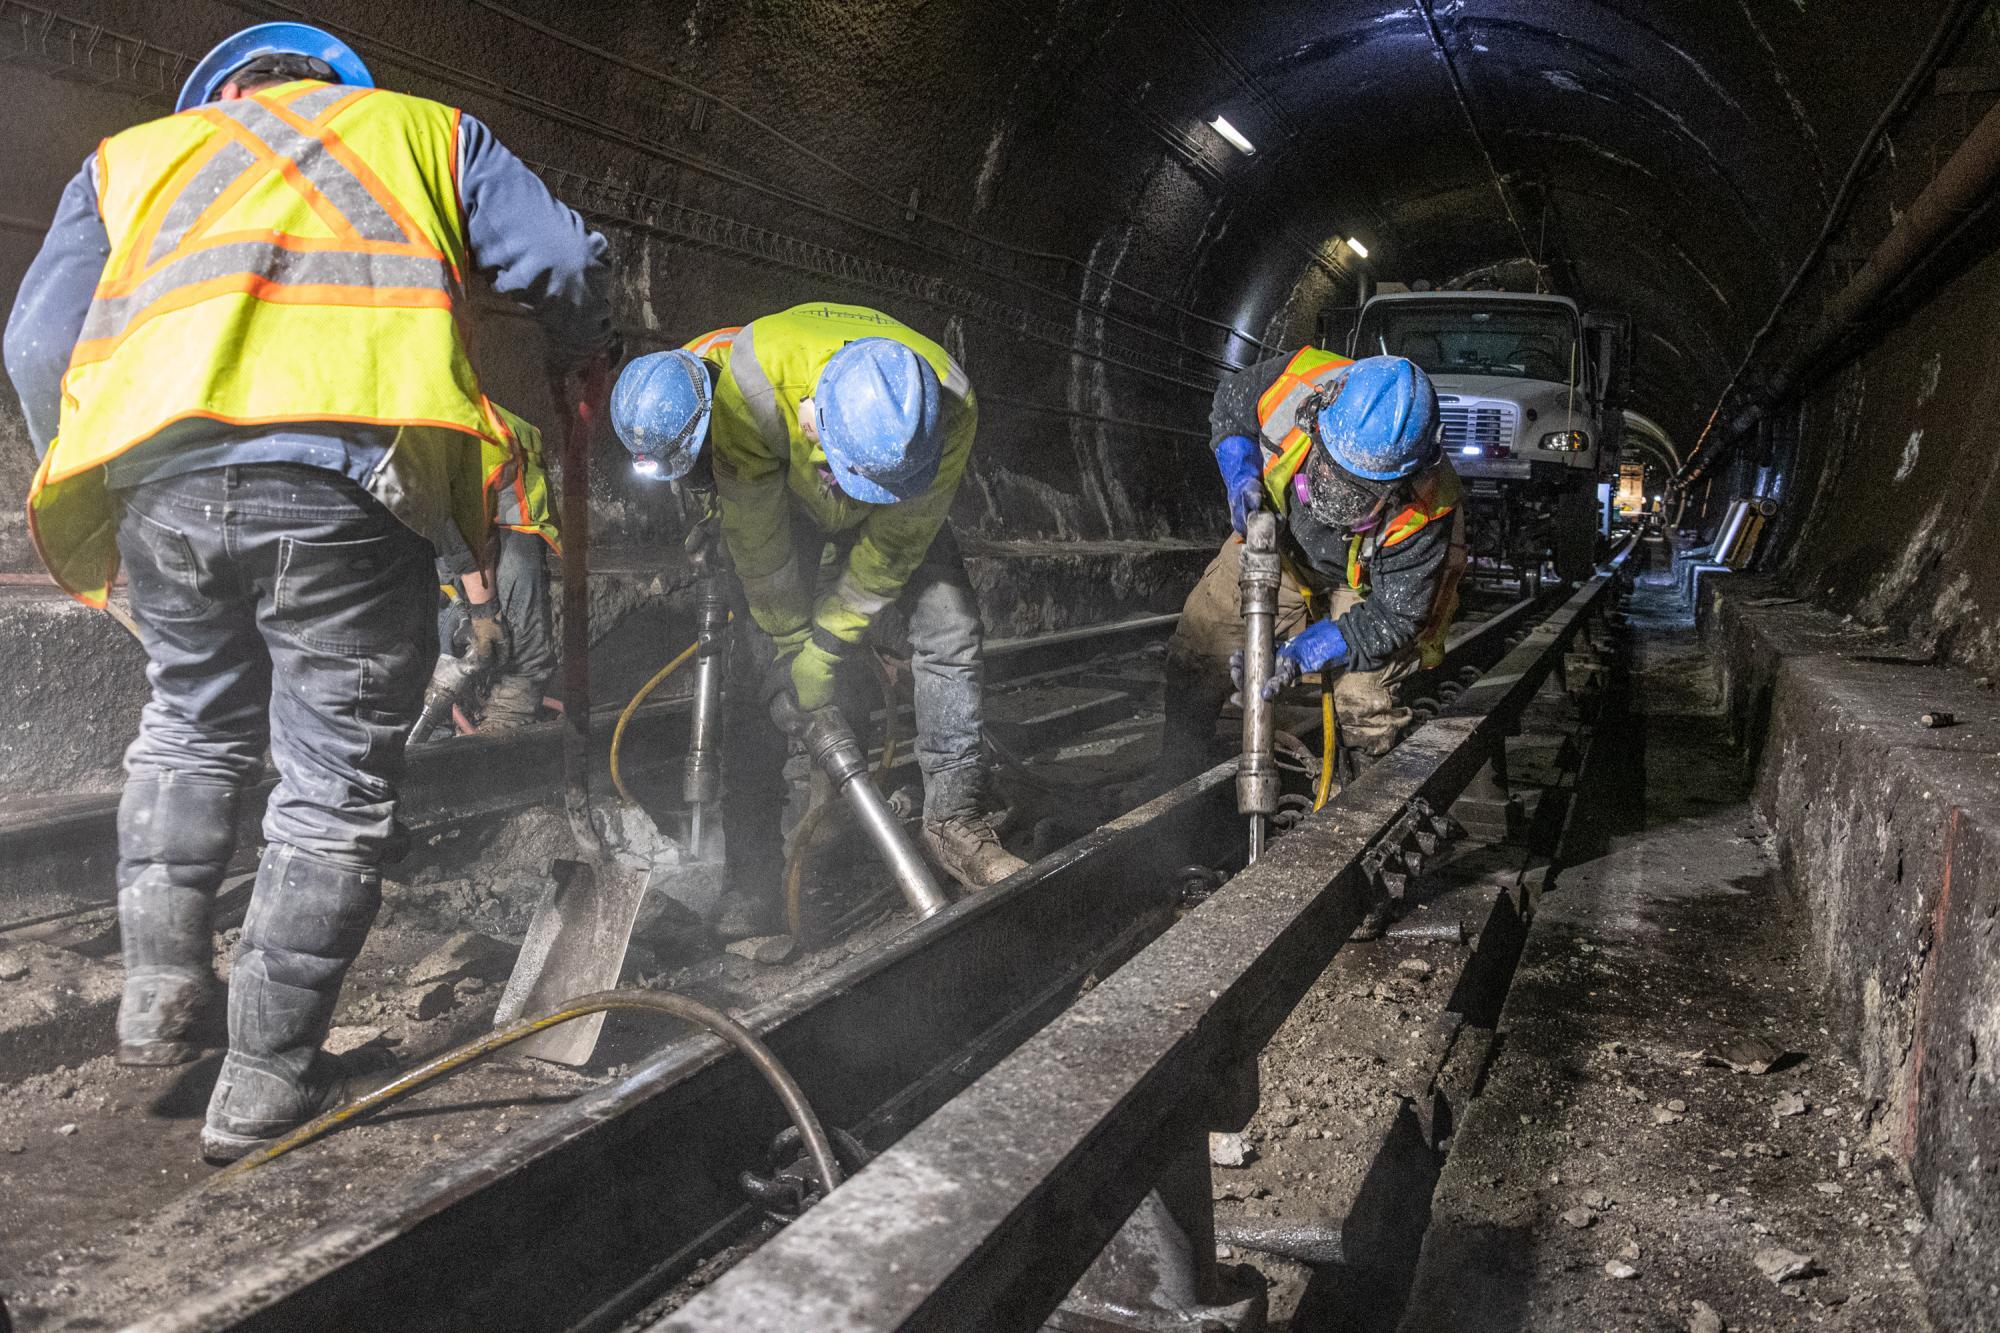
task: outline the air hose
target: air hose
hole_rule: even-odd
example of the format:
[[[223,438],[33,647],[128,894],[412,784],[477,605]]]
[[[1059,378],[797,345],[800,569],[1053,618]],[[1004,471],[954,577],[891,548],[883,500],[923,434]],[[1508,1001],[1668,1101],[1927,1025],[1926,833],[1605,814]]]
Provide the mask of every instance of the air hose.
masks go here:
[[[646,1010],[666,1013],[706,1028],[737,1049],[770,1084],[799,1133],[824,1192],[830,1194],[843,1177],[830,1140],[795,1080],[757,1036],[714,1008],[673,992],[621,989],[584,994],[543,1015],[523,1019],[444,1052],[399,1075],[389,1083],[316,1118],[222,1170],[213,1179],[236,1177],[310,1142],[429,1083],[535,1033],[578,1018],[613,1010]]]
[[[1330,795],[1337,753],[1337,727],[1333,691],[1322,687],[1322,751],[1321,770],[1313,807],[1316,812],[1325,805]]]
[[[678,654],[640,688],[621,712],[615,725],[610,748],[609,761],[610,773],[614,786],[624,800],[630,804],[637,805],[637,801],[623,783],[619,762],[623,736],[632,717],[651,692],[694,656],[701,645],[697,640]]]

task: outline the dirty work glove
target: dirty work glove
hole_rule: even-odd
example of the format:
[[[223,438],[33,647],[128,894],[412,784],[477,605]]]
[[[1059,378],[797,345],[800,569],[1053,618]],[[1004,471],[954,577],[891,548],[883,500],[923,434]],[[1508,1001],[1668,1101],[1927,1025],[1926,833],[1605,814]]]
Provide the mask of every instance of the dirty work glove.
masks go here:
[[[1248,518],[1261,507],[1263,502],[1263,488],[1259,470],[1261,452],[1257,443],[1248,437],[1238,435],[1227,437],[1217,444],[1215,451],[1217,463],[1225,484],[1232,528],[1239,537],[1246,535]]]
[[[1335,621],[1326,620],[1315,623],[1277,648],[1275,655],[1273,673],[1263,692],[1264,699],[1273,699],[1279,690],[1297,681],[1302,674],[1326,670],[1343,664],[1348,658],[1348,647]]]
[[[772,636],[774,651],[772,659],[765,669],[759,688],[759,700],[767,707],[780,695],[792,691],[791,665],[793,661],[810,639],[810,627],[803,627],[785,634]]]
[[[486,675],[496,672],[508,657],[506,626],[500,616],[498,601],[494,599],[480,604],[468,604],[470,642],[466,656],[468,667],[477,674]]]
[[[820,638],[814,637],[791,659],[790,678],[793,691],[800,708],[808,712],[814,712],[833,704],[835,680],[840,657],[823,646]]]

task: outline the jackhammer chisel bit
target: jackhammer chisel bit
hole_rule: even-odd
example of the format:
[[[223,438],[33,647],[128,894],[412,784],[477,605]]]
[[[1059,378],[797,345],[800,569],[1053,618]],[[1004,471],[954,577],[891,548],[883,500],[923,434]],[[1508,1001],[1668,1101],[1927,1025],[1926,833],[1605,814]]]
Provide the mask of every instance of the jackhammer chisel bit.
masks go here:
[[[683,770],[683,797],[690,811],[689,844],[698,858],[709,856],[707,831],[721,788],[721,694],[727,666],[729,609],[726,588],[726,559],[712,522],[705,519],[690,535],[687,554],[697,572],[699,644],[689,746]]]
[[[1249,817],[1249,861],[1255,862],[1264,850],[1268,820],[1279,808],[1280,785],[1274,752],[1274,702],[1263,697],[1274,670],[1274,632],[1280,572],[1275,515],[1265,511],[1250,516],[1242,548],[1239,583],[1244,630],[1242,678],[1240,688],[1243,719],[1243,742],[1237,777],[1238,813]]]
[[[856,737],[835,706],[806,712],[787,694],[781,693],[772,701],[772,718],[782,732],[800,738],[810,759],[823,771],[836,791],[845,798],[896,881],[898,888],[921,920],[943,910],[950,902],[900,823],[869,777],[866,756]]]

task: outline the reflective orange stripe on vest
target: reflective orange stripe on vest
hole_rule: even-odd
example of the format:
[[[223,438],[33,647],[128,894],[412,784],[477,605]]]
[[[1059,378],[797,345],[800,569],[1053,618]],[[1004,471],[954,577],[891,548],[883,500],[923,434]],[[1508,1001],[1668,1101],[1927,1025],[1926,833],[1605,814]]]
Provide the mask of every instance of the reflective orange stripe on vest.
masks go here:
[[[736,335],[741,332],[741,326],[730,326],[709,332],[685,344],[683,350],[689,351],[699,357],[704,357],[713,351],[732,344]]]
[[[396,199],[325,123],[366,90],[314,85],[286,101],[268,96],[211,104],[194,111],[222,131],[203,152],[192,157],[169,184],[171,203],[151,211],[157,231],[130,248],[121,271],[99,283],[72,357],[72,367],[106,359],[128,333],[150,317],[229,292],[246,292],[263,301],[282,303],[449,308],[460,277],[446,255],[431,243]],[[266,231],[213,232],[214,223],[251,187],[274,173],[299,195],[332,236],[310,237]]]
[[[1303,465],[1311,444],[1311,437],[1298,423],[1298,413],[1313,394],[1352,362],[1343,356],[1308,346],[1294,355],[1286,367],[1259,398],[1257,408],[1262,444],[1267,456],[1263,473],[1266,489],[1280,514],[1289,511],[1289,483]]]
[[[1441,461],[1414,485],[1411,500],[1376,533],[1360,533],[1352,536],[1348,550],[1347,571],[1349,586],[1358,591],[1364,590],[1367,581],[1366,560],[1363,553],[1395,546],[1415,535],[1430,523],[1445,518],[1454,512],[1461,497],[1461,486],[1456,473],[1447,461]]]

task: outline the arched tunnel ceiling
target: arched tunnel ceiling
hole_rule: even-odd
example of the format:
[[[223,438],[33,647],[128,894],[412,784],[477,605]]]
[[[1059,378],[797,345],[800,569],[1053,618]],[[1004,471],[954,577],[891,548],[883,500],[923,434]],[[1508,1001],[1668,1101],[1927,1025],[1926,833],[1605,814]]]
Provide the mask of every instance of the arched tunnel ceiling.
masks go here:
[[[1541,281],[1591,307],[1631,313],[1639,328],[1633,400],[1677,438],[1691,438],[1824,219],[1828,203],[1869,125],[1917,60],[1945,6],[1925,6],[1895,23],[1875,9],[1860,23],[1855,7],[1742,0],[1536,0],[1482,0],[1404,5],[1255,0],[1218,11],[1183,11],[1231,56],[1205,81],[1180,89],[1186,116],[1225,114],[1260,146],[1240,209],[1314,240],[1361,235],[1380,278],[1445,280],[1491,269],[1510,287]],[[1212,261],[1298,270],[1297,246]]]

